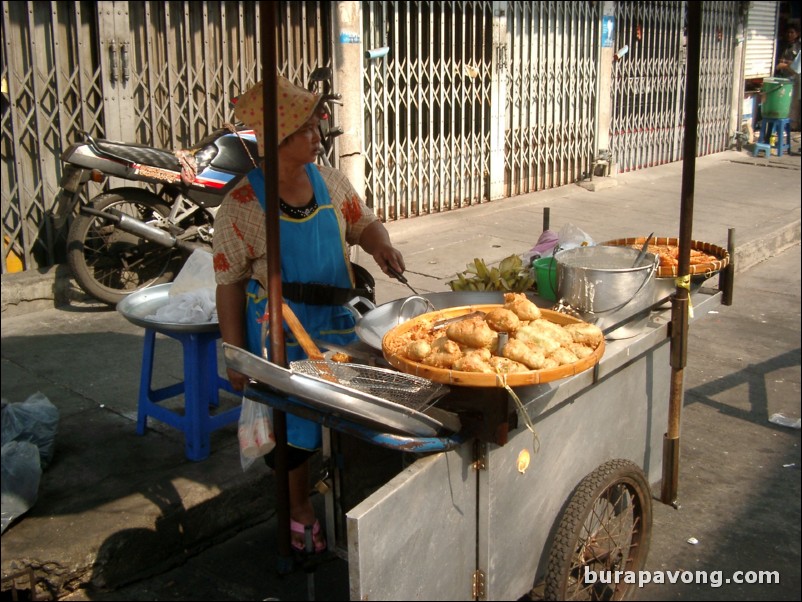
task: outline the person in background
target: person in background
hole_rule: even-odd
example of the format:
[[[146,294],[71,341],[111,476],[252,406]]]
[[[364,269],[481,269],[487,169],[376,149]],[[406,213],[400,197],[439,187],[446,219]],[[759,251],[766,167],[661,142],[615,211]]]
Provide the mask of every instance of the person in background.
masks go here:
[[[792,21],[787,24],[784,35],[785,37],[784,43],[780,47],[779,59],[775,69],[775,77],[791,78],[794,80],[793,93],[789,115],[792,130],[797,131],[800,129],[800,103],[802,100],[800,93],[800,73],[794,69],[794,62],[799,54],[801,48],[800,35],[800,28],[798,22]]]
[[[280,216],[280,259],[283,296],[310,336],[346,346],[356,340],[353,315],[342,305],[351,299],[356,285],[349,252],[351,245],[360,245],[388,275],[388,266],[401,273],[406,269],[402,254],[393,246],[385,226],[359,196],[347,178],[334,168],[314,164],[322,148],[319,126],[321,117],[320,96],[279,77],[277,95]],[[216,216],[213,245],[217,309],[222,341],[268,358],[267,275],[264,163],[254,169],[225,197]],[[311,529],[316,553],[326,550],[326,541],[310,499],[309,459],[321,445],[321,426],[288,413],[287,423],[291,543],[295,551],[304,551],[305,529]],[[261,154],[264,158],[263,85],[259,82],[236,101],[235,116],[255,132]],[[306,359],[306,355],[285,325],[286,360]],[[242,392],[249,378],[229,368],[227,374],[234,389]],[[265,458],[271,466],[272,453]]]

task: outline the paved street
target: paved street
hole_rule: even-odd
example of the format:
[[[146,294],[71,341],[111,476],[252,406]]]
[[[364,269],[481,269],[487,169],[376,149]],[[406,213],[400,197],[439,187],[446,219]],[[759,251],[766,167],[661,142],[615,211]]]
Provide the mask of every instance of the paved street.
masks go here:
[[[738,572],[776,571],[781,582],[769,585],[723,583],[718,587],[703,583],[681,583],[675,584],[648,585],[634,595],[637,600],[799,600],[802,587],[800,576],[800,431],[770,423],[768,418],[777,412],[793,418],[800,416],[800,249],[797,245],[741,274],[736,281],[735,304],[696,322],[691,331],[683,418],[678,510],[654,500],[654,521],[646,570],[673,572],[702,571],[710,580],[731,578]],[[309,600],[309,576],[300,571],[280,579],[275,573],[275,516],[206,550],[177,569],[99,596],[74,595],[68,600]],[[313,576],[316,600],[342,600],[348,597],[347,564],[338,559],[319,568]]]
[[[3,576],[27,566],[35,569],[39,594],[79,600],[182,600],[307,599],[309,590],[307,574],[276,578],[273,483],[263,466],[242,473],[234,424],[212,433],[210,458],[198,463],[185,458],[183,433],[152,420],[144,437],[134,434],[143,330],[115,312],[87,301],[25,314],[21,303],[6,310],[5,298],[22,299],[34,289],[3,275],[2,396],[13,403],[41,390],[61,412],[55,457],[43,476],[37,504],[2,535]],[[679,510],[655,502],[648,570],[720,571],[728,578],[738,571],[779,571],[780,585],[651,585],[638,592],[639,599],[800,599],[800,432],[768,421],[774,413],[800,418],[800,155],[758,160],[747,153],[727,152],[697,161],[694,239],[726,246],[728,228],[736,232],[735,303],[691,324],[679,485]],[[438,292],[476,256],[491,262],[528,250],[540,234],[545,207],[551,208],[551,228],[558,230],[570,222],[600,240],[648,234],[676,236],[681,166],[674,164],[619,176],[617,187],[591,192],[572,186],[387,225],[407,260],[409,283],[420,292]],[[317,569],[315,598],[337,600],[349,597],[347,565],[338,560]],[[158,336],[156,386],[163,386],[183,376],[180,344]],[[376,273],[380,303],[409,295],[405,286]],[[371,269],[370,257],[359,261]],[[239,402],[224,398],[226,407]]]

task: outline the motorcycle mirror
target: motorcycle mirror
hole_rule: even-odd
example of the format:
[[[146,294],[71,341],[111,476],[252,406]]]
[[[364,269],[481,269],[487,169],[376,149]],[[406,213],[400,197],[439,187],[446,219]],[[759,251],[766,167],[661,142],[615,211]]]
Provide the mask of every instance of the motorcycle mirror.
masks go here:
[[[311,73],[310,78],[310,82],[320,82],[324,81],[331,80],[333,76],[332,69],[329,67],[318,67]]]

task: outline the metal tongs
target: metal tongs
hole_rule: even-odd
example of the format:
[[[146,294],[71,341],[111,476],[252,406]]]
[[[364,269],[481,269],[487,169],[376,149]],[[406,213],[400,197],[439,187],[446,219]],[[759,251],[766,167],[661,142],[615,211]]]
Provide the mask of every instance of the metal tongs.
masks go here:
[[[450,318],[439,320],[433,324],[432,329],[434,331],[442,329],[454,323],[458,322],[475,317],[480,316],[486,316],[485,312],[478,310],[462,315]]]
[[[646,239],[642,246],[642,247],[633,264],[633,268],[637,268],[643,258],[647,252],[650,242],[654,235],[653,231]]]

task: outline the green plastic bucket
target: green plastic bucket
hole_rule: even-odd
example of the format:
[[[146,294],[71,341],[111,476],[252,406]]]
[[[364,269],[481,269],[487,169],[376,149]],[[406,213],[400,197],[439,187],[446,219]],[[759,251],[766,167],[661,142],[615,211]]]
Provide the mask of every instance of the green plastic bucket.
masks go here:
[[[546,300],[556,301],[557,296],[556,292],[557,288],[557,265],[556,260],[552,257],[545,257],[537,259],[533,263],[537,286],[538,295]]]
[[[791,104],[793,88],[793,80],[784,78],[765,78],[763,82],[761,91],[763,96],[761,110],[763,118],[778,119],[788,118]]]

